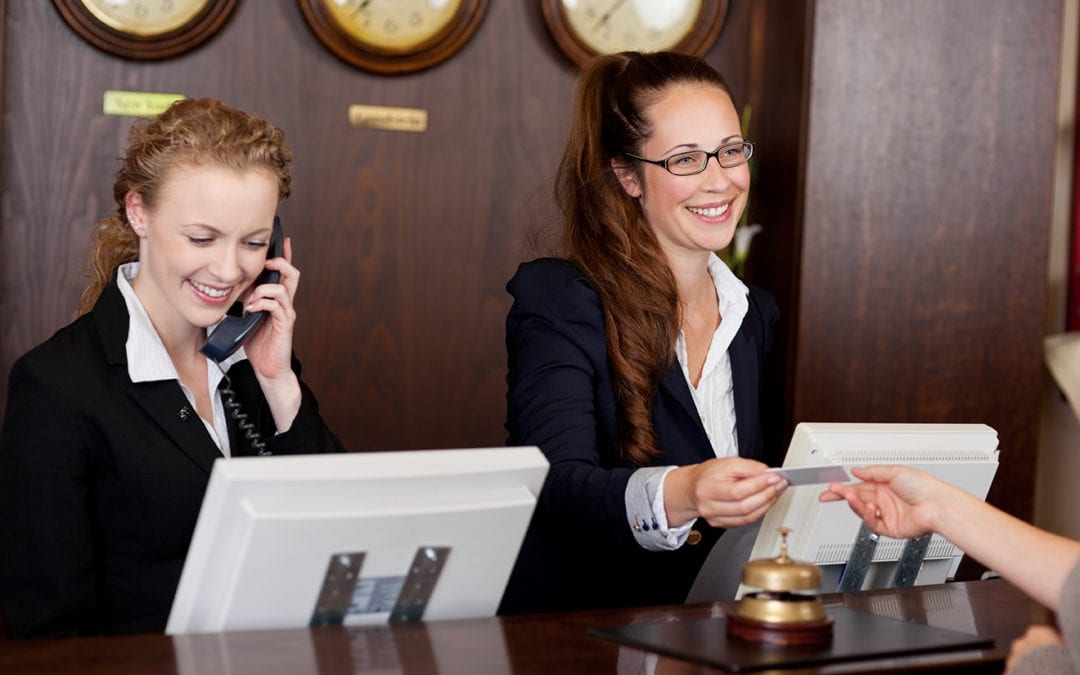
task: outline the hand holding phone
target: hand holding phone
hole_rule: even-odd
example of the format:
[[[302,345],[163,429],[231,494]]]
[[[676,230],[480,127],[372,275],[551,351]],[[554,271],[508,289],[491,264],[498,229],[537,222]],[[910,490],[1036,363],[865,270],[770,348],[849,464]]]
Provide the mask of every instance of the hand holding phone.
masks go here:
[[[228,316],[221,322],[200,350],[205,355],[219,363],[231,355],[254,333],[266,316],[266,311],[248,312],[242,317]],[[284,256],[284,239],[279,216],[275,216],[270,241],[268,247],[267,259]],[[275,270],[265,270],[255,279],[254,286],[280,282],[280,273]]]

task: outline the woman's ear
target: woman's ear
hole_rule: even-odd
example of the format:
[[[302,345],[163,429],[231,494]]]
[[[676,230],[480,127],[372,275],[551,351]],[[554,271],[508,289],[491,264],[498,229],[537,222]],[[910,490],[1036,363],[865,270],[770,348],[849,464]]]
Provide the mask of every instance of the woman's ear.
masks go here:
[[[141,238],[145,236],[146,214],[144,203],[140,194],[129,190],[125,196],[125,209],[128,223],[137,236]]]
[[[611,166],[625,192],[633,198],[638,198],[642,196],[643,192],[639,177],[633,165],[623,157],[616,157],[611,159]]]

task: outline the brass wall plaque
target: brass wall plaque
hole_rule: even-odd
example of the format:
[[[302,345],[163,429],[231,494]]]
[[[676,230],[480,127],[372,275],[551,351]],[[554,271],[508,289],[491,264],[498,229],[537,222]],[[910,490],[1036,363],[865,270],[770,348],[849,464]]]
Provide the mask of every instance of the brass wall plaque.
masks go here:
[[[104,91],[103,112],[108,115],[143,116],[157,115],[164,111],[170,105],[177,100],[184,99],[185,95],[177,94],[139,92],[131,91],[108,90]]]
[[[427,111],[423,109],[377,106],[355,104],[348,107],[348,118],[350,126],[355,127],[412,132],[425,132],[427,128]]]

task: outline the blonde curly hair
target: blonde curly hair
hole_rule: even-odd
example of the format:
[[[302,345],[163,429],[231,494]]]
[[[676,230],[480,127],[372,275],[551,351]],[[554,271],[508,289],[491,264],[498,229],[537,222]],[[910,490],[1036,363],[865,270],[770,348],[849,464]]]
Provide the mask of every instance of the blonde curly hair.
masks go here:
[[[290,195],[292,154],[285,141],[285,134],[266,120],[231,107],[215,99],[180,99],[159,115],[138,120],[129,131],[128,145],[114,184],[115,212],[97,222],[92,238],[93,245],[87,264],[90,283],[82,295],[78,314],[89,312],[119,265],[138,260],[139,241],[128,221],[125,203],[128,192],[138,193],[147,207],[153,208],[169,173],[176,168],[215,165],[241,171],[256,169],[266,170],[277,179],[279,203]]]

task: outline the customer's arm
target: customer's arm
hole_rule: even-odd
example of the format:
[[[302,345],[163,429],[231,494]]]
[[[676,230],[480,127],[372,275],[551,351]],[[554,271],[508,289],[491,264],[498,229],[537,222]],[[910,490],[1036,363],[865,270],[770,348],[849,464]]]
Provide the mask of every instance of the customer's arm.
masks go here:
[[[876,466],[852,469],[852,473],[864,482],[852,485],[833,483],[820,498],[823,502],[846,499],[853,510],[877,533],[894,538],[907,538],[932,531],[939,533],[981,563],[994,570],[1042,604],[1056,611],[1065,580],[1080,558],[1080,543],[1039,529],[993,507],[959,488],[943,482],[924,472],[900,466]]]

